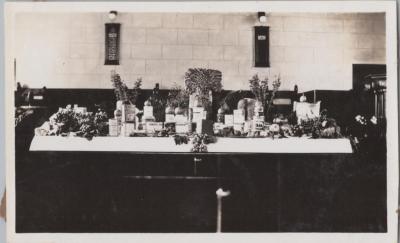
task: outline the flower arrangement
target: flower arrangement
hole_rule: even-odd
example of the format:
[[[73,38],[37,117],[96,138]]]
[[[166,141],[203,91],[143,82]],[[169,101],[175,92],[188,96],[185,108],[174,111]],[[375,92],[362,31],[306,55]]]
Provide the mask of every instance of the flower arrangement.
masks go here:
[[[278,124],[271,124],[269,128],[269,132],[271,137],[272,137],[273,140],[275,136],[278,135],[281,129],[280,130],[280,125]]]
[[[222,73],[218,70],[199,68],[190,68],[185,74],[185,84],[187,89],[190,93],[194,93],[200,90],[200,92],[208,93],[208,91],[218,92],[222,90],[222,86],[221,82],[222,78]]]
[[[332,118],[328,118],[326,119],[316,119],[316,120],[313,125],[312,130],[312,138],[338,138],[342,137],[340,130],[340,127],[336,124],[336,120]]]
[[[268,78],[266,76],[264,80],[260,80],[257,73],[249,80],[249,84],[251,92],[254,94],[256,100],[259,101],[265,106],[269,96]]]
[[[213,136],[212,136],[205,134],[195,134],[192,141],[193,147],[191,148],[191,152],[199,153],[203,153],[208,152],[207,144],[214,143],[216,142],[216,138]]]
[[[357,115],[355,118],[356,122],[363,126],[366,126],[367,125],[367,121],[365,117],[360,115]],[[370,120],[372,123],[372,120],[375,125],[376,123],[376,118],[374,115],[373,118],[372,116]]]
[[[302,120],[300,124],[295,124],[295,120],[292,115],[285,118],[274,119],[274,124],[269,126],[269,136],[272,136],[272,138],[279,133],[279,138],[291,137],[294,136],[296,137],[309,136],[313,138],[339,138],[343,137],[340,126],[337,124],[336,120],[327,116],[327,110],[325,109],[321,111],[321,112],[319,117],[311,118]]]
[[[386,127],[384,122],[378,123],[378,119],[374,116],[372,116],[368,120],[365,115],[356,115],[354,120],[349,129],[349,134],[348,134],[352,141],[356,151],[363,149],[364,152],[369,153],[370,145],[373,149],[377,149],[385,143],[385,133]]]
[[[94,118],[93,114],[89,113],[75,113],[75,114],[79,128],[79,129],[80,130],[76,131],[76,135],[84,137],[90,140],[95,136],[96,130],[95,124],[94,122]]]
[[[176,84],[174,84],[172,88],[169,92],[167,98],[167,106],[170,107],[174,108],[178,107],[183,108],[188,108],[189,104],[189,93],[187,90],[181,89],[183,88]]]
[[[108,116],[106,112],[104,110],[100,109],[94,115],[94,124],[96,128],[97,126],[97,132],[96,134],[100,136],[106,136],[108,133]]]
[[[266,117],[268,117],[272,104],[272,102],[281,84],[281,80],[280,75],[274,77],[276,78],[272,81],[272,91],[269,90],[269,81],[268,77],[266,77],[262,80],[261,81],[257,74],[255,74],[249,81],[250,90],[254,95],[256,100],[262,103],[263,108],[266,108]]]
[[[120,100],[126,102],[128,101],[128,88],[124,82],[122,80],[119,74],[118,74],[114,71],[112,71],[111,74],[111,80],[117,100]]]
[[[61,109],[51,117],[50,118],[50,123],[57,126],[58,127],[57,131],[59,132],[57,133],[65,133],[75,131],[77,130],[79,126],[77,116],[75,112],[73,110],[70,105],[65,108],[66,109]]]
[[[220,92],[222,89],[222,73],[217,70],[201,68],[190,68],[185,74],[185,86],[187,91],[191,94],[196,94],[197,98],[204,107],[210,107],[210,92]]]
[[[323,109],[320,113],[321,116],[306,120],[302,120],[301,124],[295,127],[295,135],[301,136],[304,134],[311,135],[312,138],[342,138],[341,130],[340,126],[337,124],[336,120],[327,116],[328,113],[326,109]]]
[[[44,126],[42,126],[40,133],[42,135],[61,135],[65,136],[69,133],[73,133],[77,136],[84,137],[90,140],[95,136],[106,136],[108,133],[108,123],[107,125],[108,118],[107,113],[100,109],[96,113],[88,112],[83,113],[81,112],[76,112],[70,107],[72,106],[68,106],[64,109],[61,109],[56,113],[50,117],[50,121]],[[43,128],[46,128],[47,131],[43,132]]]
[[[111,73],[111,80],[117,100],[121,100],[125,103],[135,104],[139,95],[140,95],[141,88],[142,82],[142,78],[140,77],[135,81],[134,86],[132,90],[130,90],[121,78],[119,74],[118,74],[113,70]]]

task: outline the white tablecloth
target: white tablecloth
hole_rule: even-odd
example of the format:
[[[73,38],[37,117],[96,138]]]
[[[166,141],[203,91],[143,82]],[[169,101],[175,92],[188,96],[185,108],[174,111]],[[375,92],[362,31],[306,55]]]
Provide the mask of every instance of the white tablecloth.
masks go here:
[[[44,136],[35,136],[32,141],[29,151],[107,151],[152,152],[190,152],[191,144],[175,145],[173,137],[95,137],[90,141],[84,138],[78,137]],[[349,139],[344,138],[340,139],[311,139],[303,137],[301,138],[284,138],[280,139],[264,138],[218,138],[216,143],[208,145],[208,152],[223,153],[352,153],[352,148]]]

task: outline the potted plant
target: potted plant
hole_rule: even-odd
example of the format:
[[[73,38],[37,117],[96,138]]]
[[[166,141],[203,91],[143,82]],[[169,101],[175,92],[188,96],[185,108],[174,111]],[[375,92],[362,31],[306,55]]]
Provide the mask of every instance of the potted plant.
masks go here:
[[[186,89],[190,94],[195,96],[195,103],[190,105],[195,106],[203,106],[207,111],[211,107],[212,101],[212,92],[220,92],[222,89],[222,73],[217,70],[201,68],[190,68],[185,74],[185,83]]]
[[[111,73],[111,81],[113,86],[117,101],[117,106],[116,104],[117,109],[121,109],[122,105],[123,104],[127,102],[128,102],[128,88],[124,82],[122,80],[119,74],[118,74],[113,70]]]
[[[183,114],[188,107],[189,105],[189,92],[178,85],[174,83],[174,85],[170,91],[169,91],[167,99],[167,105],[166,112],[167,114],[172,113],[175,111],[175,114]]]
[[[140,77],[135,81],[133,89],[130,90],[121,78],[119,74],[112,70],[111,76],[111,80],[117,100],[116,109],[116,113],[122,113],[122,121],[135,121],[134,117],[138,110],[135,105],[138,97],[140,95],[142,80]]]
[[[111,76],[111,81],[113,86],[117,101],[117,104],[130,104],[135,105],[138,97],[140,95],[142,80],[141,76],[135,81],[134,86],[132,90],[130,90],[121,78],[119,74],[114,71],[112,71]]]

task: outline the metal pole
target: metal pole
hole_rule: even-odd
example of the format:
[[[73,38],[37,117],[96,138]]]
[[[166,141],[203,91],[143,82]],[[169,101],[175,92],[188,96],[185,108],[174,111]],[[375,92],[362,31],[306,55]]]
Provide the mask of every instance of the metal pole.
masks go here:
[[[217,233],[220,233],[221,232],[222,216],[222,198],[217,196]]]
[[[217,227],[216,232],[219,233],[221,232],[222,228],[222,198],[230,195],[230,191],[224,191],[222,190],[224,189],[220,188],[216,191],[217,199]]]

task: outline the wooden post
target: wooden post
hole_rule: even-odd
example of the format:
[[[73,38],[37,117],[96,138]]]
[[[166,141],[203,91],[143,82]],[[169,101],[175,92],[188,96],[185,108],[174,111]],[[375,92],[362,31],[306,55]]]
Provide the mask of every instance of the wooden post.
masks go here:
[[[313,103],[316,103],[316,90],[314,90],[313,95],[313,99],[314,99]]]
[[[217,227],[216,232],[219,233],[221,232],[222,228],[222,198],[230,195],[230,191],[224,191],[222,190],[224,189],[220,188],[216,191],[217,199]]]

